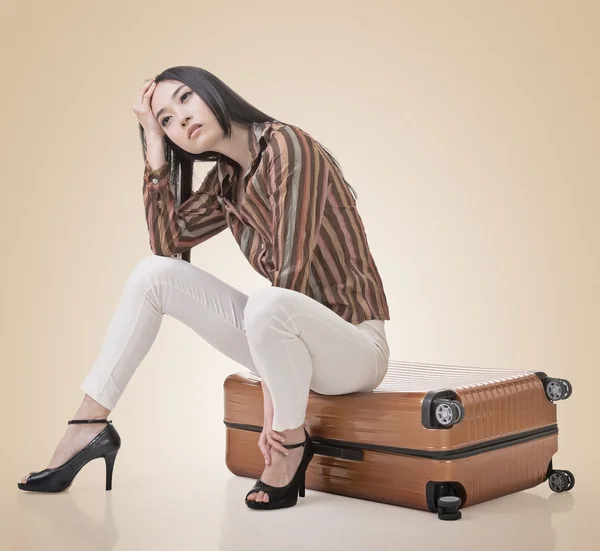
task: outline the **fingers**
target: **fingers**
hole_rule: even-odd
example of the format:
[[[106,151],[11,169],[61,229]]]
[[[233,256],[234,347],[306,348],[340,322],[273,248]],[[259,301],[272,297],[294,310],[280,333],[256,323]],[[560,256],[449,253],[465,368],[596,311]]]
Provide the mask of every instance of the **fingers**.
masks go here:
[[[143,108],[149,108],[150,104],[150,100],[156,85],[157,84],[153,81],[148,82],[150,83],[146,83],[142,89],[140,104]]]
[[[138,98],[138,102],[135,108],[138,109],[142,108],[146,103],[149,105],[150,98],[156,86],[156,82],[152,79],[147,79],[144,83],[140,91]]]
[[[149,105],[150,99],[154,91],[156,84],[156,82],[152,81],[152,82],[148,87],[144,95],[144,99],[147,104]]]
[[[270,455],[270,451],[266,440],[266,436],[264,432],[264,430],[262,434],[261,432],[261,436],[259,439],[259,448],[265,460],[265,465],[270,465],[271,459]]]
[[[145,81],[143,85],[140,90],[139,97],[138,99],[140,104],[142,104],[145,96],[154,82],[152,79],[148,79],[150,80]]]
[[[258,444],[261,452],[265,460],[266,465],[271,465],[271,452],[274,450],[286,456],[289,456],[289,450],[281,444],[286,441],[283,436],[269,428],[265,425],[260,435]]]
[[[269,427],[271,425],[267,425],[266,429],[265,429],[267,433],[267,436],[271,438],[271,439],[281,443],[285,442],[285,438],[280,434]]]
[[[156,84],[155,80],[151,78],[149,79],[147,79],[143,84],[142,89],[141,87],[142,94],[146,93],[151,86]]]
[[[273,431],[267,429],[266,434],[266,438],[267,442],[272,448],[281,453],[285,455],[289,455],[289,451],[280,443],[284,441],[284,439],[282,436]]]

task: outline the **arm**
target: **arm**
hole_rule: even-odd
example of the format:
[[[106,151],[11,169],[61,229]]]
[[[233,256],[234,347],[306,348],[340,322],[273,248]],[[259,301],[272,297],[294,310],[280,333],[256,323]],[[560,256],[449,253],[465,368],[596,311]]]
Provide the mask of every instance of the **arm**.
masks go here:
[[[192,248],[220,232],[228,226],[216,194],[217,173],[216,166],[208,173],[199,189],[177,208],[176,199],[170,188],[169,181],[169,168],[166,162],[156,170],[152,170],[147,158],[145,161],[143,188],[143,198],[151,248],[154,254],[161,256],[174,256]]]
[[[269,180],[271,187],[270,199],[273,212],[273,237],[275,269],[274,273],[273,286],[283,287],[306,294],[314,249],[321,227],[325,203],[329,187],[329,166],[317,143],[306,134],[297,128],[287,126],[272,135],[271,140],[269,167]]]

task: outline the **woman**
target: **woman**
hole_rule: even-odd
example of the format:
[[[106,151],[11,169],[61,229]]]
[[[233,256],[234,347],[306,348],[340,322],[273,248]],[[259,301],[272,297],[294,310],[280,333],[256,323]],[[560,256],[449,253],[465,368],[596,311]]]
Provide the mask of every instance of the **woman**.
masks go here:
[[[46,470],[26,476],[18,485],[23,490],[58,492],[69,487],[77,471],[93,458],[104,457],[107,469],[107,489],[111,489],[112,469],[121,441],[108,416],[157,336],[164,313],[181,320],[217,349],[261,377],[264,400],[264,426],[258,443],[265,460],[265,471],[246,497],[248,507],[267,509],[293,506],[304,493],[304,474],[314,452],[304,425],[309,390],[330,395],[372,391],[386,375],[389,354],[384,325],[389,313],[383,285],[371,253],[355,201],[336,161],[323,146],[299,128],[273,119],[249,104],[214,75],[198,67],[180,66],[169,69],[145,82],[133,108],[139,121],[144,159],[143,197],[152,253],[138,264],[126,284],[97,359],[81,386],[85,394]],[[272,283],[249,297],[178,256],[229,227],[250,265]],[[173,191],[177,183],[188,185],[194,161],[215,162],[198,189],[178,207]]]

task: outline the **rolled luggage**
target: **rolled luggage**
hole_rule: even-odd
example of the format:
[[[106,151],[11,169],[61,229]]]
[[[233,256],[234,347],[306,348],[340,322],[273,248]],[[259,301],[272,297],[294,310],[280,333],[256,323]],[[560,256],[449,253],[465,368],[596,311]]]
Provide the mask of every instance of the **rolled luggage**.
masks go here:
[[[572,472],[554,469],[552,459],[558,448],[557,401],[570,397],[573,389],[567,380],[548,377],[545,373],[529,371],[508,371],[471,367],[390,361],[387,376],[374,392],[329,396],[310,391],[305,425],[315,444],[315,455],[306,474],[306,487],[313,490],[436,512],[441,519],[451,520],[460,518],[462,508],[533,487],[547,480],[555,493],[570,490],[575,482]],[[231,374],[224,382],[226,441],[226,463],[231,473],[258,479],[264,469],[264,460],[257,444],[263,423],[263,401],[259,378],[248,372]]]

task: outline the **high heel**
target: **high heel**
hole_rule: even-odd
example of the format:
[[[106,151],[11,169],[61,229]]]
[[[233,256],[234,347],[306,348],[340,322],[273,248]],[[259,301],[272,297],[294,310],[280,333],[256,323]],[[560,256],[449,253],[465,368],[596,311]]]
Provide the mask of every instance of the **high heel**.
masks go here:
[[[282,487],[276,487],[269,485],[258,479],[252,489],[247,493],[245,502],[248,507],[254,509],[276,509],[294,506],[297,502],[298,497],[305,497],[305,477],[308,466],[314,455],[314,450],[312,441],[305,428],[305,440],[299,444],[284,445],[285,448],[291,449],[303,446],[304,450],[299,466],[290,483]],[[247,500],[250,494],[261,492],[269,494],[269,502],[259,502]]]
[[[104,456],[106,467],[106,490],[108,491],[112,489],[112,477],[115,459],[118,452],[118,448],[108,453]]]
[[[49,492],[61,492],[69,488],[78,472],[89,462],[100,457],[104,458],[106,466],[106,490],[112,490],[112,478],[115,459],[121,444],[120,436],[110,421],[105,419],[87,419],[83,420],[70,420],[67,424],[94,423],[106,423],[107,425],[86,447],[63,464],[57,467],[30,473],[25,483],[18,482],[18,488],[26,491]]]
[[[299,497],[305,497],[305,473],[303,473],[302,476],[299,487]]]

